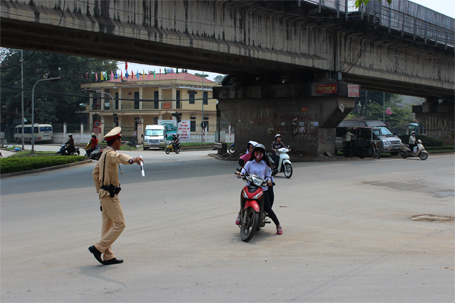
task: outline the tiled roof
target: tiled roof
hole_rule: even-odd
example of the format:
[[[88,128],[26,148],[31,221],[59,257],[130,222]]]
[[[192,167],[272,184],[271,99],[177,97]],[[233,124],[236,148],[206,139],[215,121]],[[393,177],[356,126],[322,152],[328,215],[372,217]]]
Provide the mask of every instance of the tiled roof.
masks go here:
[[[150,78],[148,74],[143,75],[139,73],[139,80],[137,77],[135,72],[134,76],[129,75],[128,80],[124,74],[123,77],[123,82],[131,83],[143,81],[149,81],[172,80],[180,80],[185,81],[202,82],[202,77],[193,74],[181,72],[177,73],[173,73],[161,74],[156,73],[155,78],[153,74],[150,75]],[[119,77],[118,79],[113,79],[105,82],[115,83],[122,82],[118,73],[117,73]],[[206,79],[203,81],[206,83],[216,83],[216,82]]]

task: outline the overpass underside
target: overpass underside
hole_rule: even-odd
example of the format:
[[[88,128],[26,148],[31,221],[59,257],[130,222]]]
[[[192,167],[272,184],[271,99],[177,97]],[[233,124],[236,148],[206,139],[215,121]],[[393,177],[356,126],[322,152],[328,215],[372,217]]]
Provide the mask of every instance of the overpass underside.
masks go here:
[[[75,0],[19,1],[1,0],[1,46],[133,62],[208,71],[232,75],[224,84],[231,92],[240,87],[248,87],[252,89],[256,86],[273,87],[278,91],[293,85],[308,87],[316,83],[329,84],[333,82],[359,84],[364,89],[429,98],[436,98],[450,102],[454,102],[454,51],[453,44],[435,42],[401,31],[382,28],[376,14],[365,16],[357,14],[348,15],[305,1],[261,1],[143,0],[129,1],[95,0],[79,1]],[[280,111],[275,105],[292,110],[300,109],[299,115],[303,116],[301,107],[315,108],[309,104],[317,99],[321,110],[335,107],[322,105],[326,99],[344,98],[348,95],[333,97],[316,97],[306,93],[300,95],[296,93],[290,97],[268,98],[263,93],[261,98],[252,98],[249,102],[260,103],[249,108],[256,109],[268,106],[270,111],[277,110],[272,116],[280,121]],[[347,108],[341,114],[335,110],[331,110],[333,124],[342,120],[349,112],[349,102],[325,101],[334,104],[340,102]],[[320,112],[314,129],[324,128],[327,114]],[[229,96],[229,106],[246,102],[242,97],[236,101]],[[238,124],[236,132],[250,126]],[[229,112],[233,110],[222,105],[223,111]],[[447,32],[452,40],[453,27]],[[253,117],[263,117],[262,113],[256,113]],[[319,137],[323,130],[313,133]],[[303,117],[311,122],[312,117]]]

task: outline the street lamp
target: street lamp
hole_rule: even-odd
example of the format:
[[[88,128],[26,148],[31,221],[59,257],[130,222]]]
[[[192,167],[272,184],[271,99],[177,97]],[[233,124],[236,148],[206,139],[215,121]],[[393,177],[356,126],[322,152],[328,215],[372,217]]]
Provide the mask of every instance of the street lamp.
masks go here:
[[[34,131],[34,92],[35,88],[38,83],[38,82],[47,81],[56,81],[61,79],[61,77],[54,77],[52,78],[46,78],[37,80],[34,85],[32,91],[32,130],[32,155],[34,152],[34,136],[35,138]]]

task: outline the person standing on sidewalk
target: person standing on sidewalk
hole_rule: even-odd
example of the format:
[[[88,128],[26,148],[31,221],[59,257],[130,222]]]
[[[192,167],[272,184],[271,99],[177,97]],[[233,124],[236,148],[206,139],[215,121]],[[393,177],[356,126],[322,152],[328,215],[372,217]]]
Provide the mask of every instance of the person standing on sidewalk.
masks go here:
[[[352,136],[355,135],[348,130],[346,131],[345,140],[345,157],[352,157],[351,150],[351,146]]]
[[[111,249],[111,245],[119,236],[125,228],[125,222],[123,212],[118,195],[121,189],[118,177],[118,172],[119,164],[130,164],[137,163],[139,166],[143,161],[141,157],[133,158],[124,154],[116,153],[116,150],[120,150],[122,136],[121,135],[121,127],[115,127],[107,134],[104,137],[108,145],[101,156],[92,174],[94,181],[96,190],[99,195],[102,215],[102,237],[100,241],[89,247],[89,251],[94,255],[95,259],[104,265],[124,263],[122,259],[116,259]]]

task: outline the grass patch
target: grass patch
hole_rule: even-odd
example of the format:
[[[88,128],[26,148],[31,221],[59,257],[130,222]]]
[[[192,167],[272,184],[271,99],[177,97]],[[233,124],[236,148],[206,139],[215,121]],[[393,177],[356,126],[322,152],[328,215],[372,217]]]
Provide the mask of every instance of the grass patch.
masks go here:
[[[19,157],[35,157],[50,156],[54,156],[55,154],[55,152],[51,151],[35,151],[35,153],[33,155],[30,150],[24,150],[22,151],[17,152],[14,154],[10,155],[10,158]]]
[[[28,157],[16,157],[0,158],[0,174],[10,173],[31,170],[48,167],[60,165],[77,162],[85,160],[85,156],[56,156],[52,157],[46,156],[38,156]]]

